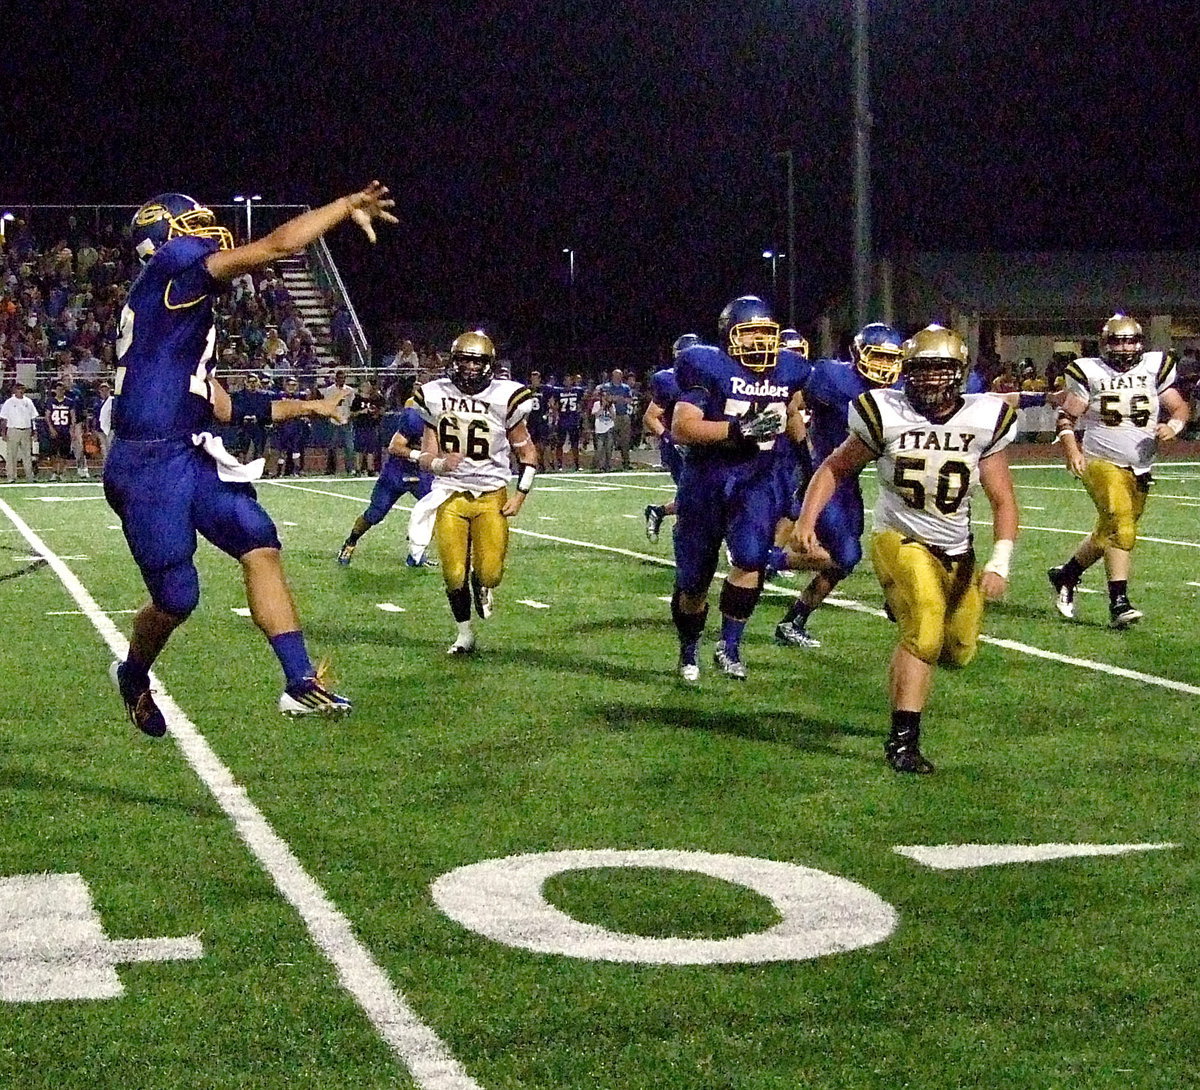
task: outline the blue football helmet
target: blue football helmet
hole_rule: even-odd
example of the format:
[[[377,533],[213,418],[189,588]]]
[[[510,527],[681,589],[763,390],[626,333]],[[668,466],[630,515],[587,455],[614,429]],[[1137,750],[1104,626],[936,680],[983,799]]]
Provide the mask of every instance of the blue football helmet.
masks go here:
[[[701,339],[697,334],[691,333],[686,333],[677,338],[672,347],[672,358],[677,358],[685,351],[701,343]]]
[[[775,367],[778,355],[780,327],[767,304],[757,296],[741,296],[731,301],[722,311],[718,320],[718,331],[721,344],[730,357],[751,370],[762,372]]]
[[[852,360],[860,373],[872,383],[879,386],[892,386],[900,376],[903,338],[901,333],[887,324],[877,322],[866,325],[854,336],[851,347]]]
[[[789,328],[781,330],[779,337],[780,347],[793,351],[808,359],[810,349],[808,341],[796,330]]]
[[[180,193],[163,193],[144,203],[135,213],[131,221],[132,241],[136,253],[143,264],[147,263],[156,251],[173,237],[186,236],[216,239],[220,249],[232,249],[234,244],[231,232],[226,228],[217,224],[213,212],[192,198]]]

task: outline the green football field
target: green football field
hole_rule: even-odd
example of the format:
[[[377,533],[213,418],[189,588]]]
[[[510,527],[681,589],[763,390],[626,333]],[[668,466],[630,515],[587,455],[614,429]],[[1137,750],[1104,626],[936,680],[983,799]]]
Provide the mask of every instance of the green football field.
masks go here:
[[[406,501],[362,541],[348,569],[332,560],[372,482],[313,478],[259,487],[285,543],[285,558],[314,655],[328,654],[355,713],[342,723],[285,720],[277,711],[280,669],[247,615],[238,565],[204,544],[199,553],[203,602],[160,659],[156,682],[172,734],[154,742],[130,727],[106,671],[145,592],[96,483],[0,488],[0,1087],[21,1088],[563,1090],[1194,1086],[1200,1057],[1198,803],[1200,465],[1161,464],[1136,552],[1131,597],[1147,618],[1128,632],[1109,630],[1102,570],[1089,571],[1074,624],[1054,612],[1044,571],[1067,558],[1094,518],[1083,489],[1058,466],[1015,466],[1023,527],[1007,601],[989,609],[979,658],[964,672],[938,673],[922,746],[939,770],[933,777],[898,777],[883,764],[886,666],[894,637],[868,564],[853,575],[809,625],[821,649],[778,648],[771,631],[802,579],[772,583],[747,631],[745,685],[712,671],[716,591],[699,686],[676,681],[670,536],[647,543],[641,510],[670,493],[662,473],[543,476],[517,522],[495,616],[478,627],[479,653],[448,658],[453,628],[438,572],[403,566]],[[979,497],[979,552],[990,550],[990,512]]]

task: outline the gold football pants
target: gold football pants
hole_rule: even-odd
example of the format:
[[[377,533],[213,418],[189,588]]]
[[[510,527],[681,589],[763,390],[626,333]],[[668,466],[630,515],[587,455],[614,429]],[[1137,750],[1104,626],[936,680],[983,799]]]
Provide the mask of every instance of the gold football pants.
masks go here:
[[[973,553],[945,562],[926,547],[893,531],[882,531],[872,536],[872,564],[899,627],[901,644],[913,655],[926,663],[958,667],[965,666],[975,655],[983,616],[984,599],[974,567]]]
[[[449,591],[457,591],[466,585],[468,572],[472,570],[485,588],[493,588],[499,585],[502,578],[509,534],[508,521],[501,512],[508,495],[507,488],[503,488],[478,496],[465,492],[455,492],[438,508],[435,524],[435,534],[445,587]]]
[[[1135,545],[1138,525],[1145,508],[1147,489],[1128,467],[1122,467],[1101,459],[1092,459],[1087,462],[1082,480],[1097,510],[1097,520],[1092,539],[1101,547],[1113,547],[1125,551],[1131,551]]]

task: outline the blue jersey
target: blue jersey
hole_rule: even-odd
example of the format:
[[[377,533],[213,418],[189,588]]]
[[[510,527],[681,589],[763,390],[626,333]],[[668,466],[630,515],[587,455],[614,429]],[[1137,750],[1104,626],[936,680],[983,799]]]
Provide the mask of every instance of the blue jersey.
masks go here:
[[[680,396],[680,392],[674,367],[660,370],[654,373],[649,381],[651,401],[663,410],[663,421],[669,432],[672,417],[675,406]]]
[[[717,421],[738,419],[771,408],[784,417],[792,396],[805,385],[812,368],[808,360],[793,351],[780,350],[775,368],[760,373],[745,367],[717,347],[698,345],[684,351],[676,361],[675,371],[680,400],[701,408],[705,420]],[[729,444],[697,444],[689,448],[689,458],[695,462],[712,463],[755,470],[768,468],[781,457],[790,457],[794,449],[793,441],[781,432],[775,439],[737,448]]]
[[[805,403],[811,414],[808,435],[815,462],[820,463],[849,436],[848,417],[850,405],[863,393],[880,387],[866,379],[854,364],[834,359],[820,359],[813,364],[811,376],[804,390]]]
[[[121,314],[112,420],[116,437],[144,441],[180,437],[205,428],[213,420],[207,382],[211,370],[216,336],[213,320],[213,299],[220,286],[208,273],[204,260],[219,248],[216,240],[180,235],[158,249],[133,284]]]
[[[411,449],[420,450],[422,443],[425,424],[418,410],[413,407],[409,407],[401,411],[395,430],[403,436]]]
[[[584,386],[568,385],[557,388],[556,395],[559,407],[559,422],[560,430],[565,431],[578,430],[581,424],[583,400],[586,392]]]

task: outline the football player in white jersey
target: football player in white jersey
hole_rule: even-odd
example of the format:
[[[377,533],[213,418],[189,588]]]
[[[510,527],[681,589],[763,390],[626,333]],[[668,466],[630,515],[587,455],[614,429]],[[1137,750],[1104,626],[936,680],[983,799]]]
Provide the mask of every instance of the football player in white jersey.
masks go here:
[[[1143,330],[1135,319],[1118,313],[1106,322],[1101,333],[1101,358],[1077,358],[1065,371],[1067,393],[1059,413],[1057,427],[1068,469],[1083,482],[1097,510],[1097,524],[1066,563],[1047,572],[1059,614],[1073,620],[1076,588],[1085,570],[1103,556],[1108,580],[1110,625],[1122,630],[1142,619],[1143,613],[1131,605],[1128,595],[1131,555],[1150,485],[1151,471],[1158,445],[1174,440],[1186,425],[1189,414],[1187,403],[1175,386],[1176,368],[1168,353],[1144,350]],[[1084,433],[1082,450],[1074,430],[1081,425]],[[1170,415],[1160,423],[1162,408]]]
[[[903,343],[901,369],[904,386],[868,390],[850,406],[850,436],[821,463],[808,487],[792,541],[802,553],[818,553],[817,520],[840,482],[852,479],[872,460],[878,463],[880,490],[873,517],[872,560],[900,635],[888,672],[892,727],[884,749],[887,762],[897,772],[927,774],[935,770],[919,749],[921,717],[931,688],[934,665],[964,667],[975,655],[985,601],[1004,595],[1018,523],[1018,511],[1005,449],[1016,434],[1017,412],[1001,398],[990,394],[962,395],[969,360],[966,345],[955,332],[933,324]],[[992,507],[994,548],[982,574],[976,570],[970,527],[970,497],[980,483]]]
[[[502,579],[508,540],[508,518],[516,516],[533,484],[537,469],[537,452],[525,424],[534,399],[529,388],[520,382],[494,377],[496,353],[491,339],[480,330],[462,334],[453,342],[446,376],[422,385],[414,395],[414,405],[426,423],[419,465],[435,474],[429,497],[442,496],[434,527],[446,591],[458,630],[449,654],[470,654],[475,648],[471,604],[482,619],[491,615],[492,592]],[[516,491],[510,496],[511,458],[514,453],[521,469]]]

